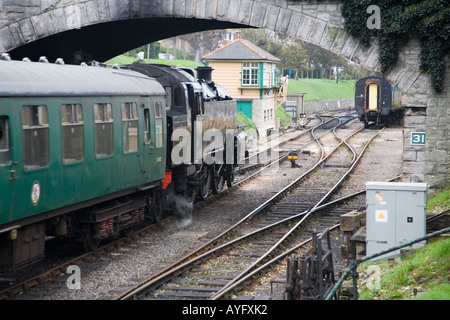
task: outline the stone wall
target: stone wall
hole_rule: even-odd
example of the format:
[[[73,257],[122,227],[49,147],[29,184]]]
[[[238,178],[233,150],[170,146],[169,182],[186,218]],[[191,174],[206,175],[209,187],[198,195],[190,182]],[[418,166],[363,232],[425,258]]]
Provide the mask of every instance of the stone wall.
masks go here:
[[[431,185],[432,189],[441,189],[450,186],[450,172],[449,168],[450,154],[450,136],[449,138],[450,128],[450,58],[447,56],[445,62],[445,77],[444,90],[440,95],[432,92],[428,95],[426,113],[426,136],[427,142],[425,148],[425,168],[424,172],[425,176],[425,182]]]
[[[266,98],[262,99],[256,99],[252,101],[252,119],[256,126],[260,136],[265,136],[268,129],[275,129],[276,126],[275,102],[274,98]],[[264,112],[266,112],[266,119],[264,116]]]
[[[410,182],[426,182],[424,172],[425,150],[425,146],[417,146],[411,144],[411,132],[426,132],[426,108],[414,107],[416,108],[407,107],[405,110],[403,137],[403,181]]]

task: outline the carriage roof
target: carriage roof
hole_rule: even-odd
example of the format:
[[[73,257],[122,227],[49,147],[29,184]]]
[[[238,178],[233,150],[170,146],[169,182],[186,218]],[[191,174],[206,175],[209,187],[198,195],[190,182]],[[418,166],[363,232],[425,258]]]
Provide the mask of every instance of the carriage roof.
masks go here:
[[[86,95],[98,96],[99,95],[143,95],[164,94],[163,88],[152,78],[144,75],[140,73],[127,70],[90,66],[72,65],[64,65],[44,63],[17,61],[6,61],[0,60],[0,96],[63,96]]]

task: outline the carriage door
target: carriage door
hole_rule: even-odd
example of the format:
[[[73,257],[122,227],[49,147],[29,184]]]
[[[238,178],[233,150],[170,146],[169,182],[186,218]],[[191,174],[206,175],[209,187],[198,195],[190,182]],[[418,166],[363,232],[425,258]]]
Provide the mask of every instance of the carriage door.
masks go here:
[[[370,83],[368,87],[368,110],[371,111],[377,111],[378,109],[378,85],[375,83]]]
[[[0,111],[0,196],[0,224],[2,224],[10,221],[12,217],[12,209],[13,211],[11,200],[13,197],[14,184],[18,177],[17,166],[17,162],[13,161],[11,153],[11,118]]]
[[[165,133],[163,119],[163,104],[159,101],[153,102],[151,99],[148,104],[143,104],[144,126],[144,143],[145,147],[144,154],[144,159],[146,168],[145,170],[149,173],[149,177],[152,181],[161,179],[165,174],[165,160],[164,137]]]

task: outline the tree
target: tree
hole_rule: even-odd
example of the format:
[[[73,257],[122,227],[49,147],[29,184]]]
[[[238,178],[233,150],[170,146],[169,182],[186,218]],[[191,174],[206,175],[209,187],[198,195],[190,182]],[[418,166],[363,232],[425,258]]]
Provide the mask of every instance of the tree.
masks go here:
[[[308,71],[306,66],[308,61],[308,57],[305,51],[301,46],[296,43],[292,43],[284,45],[282,53],[280,67],[283,68],[290,68],[299,70]]]
[[[219,43],[223,38],[222,31],[206,31],[204,32],[200,32],[182,35],[178,36],[177,38],[188,42],[192,48],[195,53],[195,61],[200,62],[202,56],[207,53],[217,49]]]

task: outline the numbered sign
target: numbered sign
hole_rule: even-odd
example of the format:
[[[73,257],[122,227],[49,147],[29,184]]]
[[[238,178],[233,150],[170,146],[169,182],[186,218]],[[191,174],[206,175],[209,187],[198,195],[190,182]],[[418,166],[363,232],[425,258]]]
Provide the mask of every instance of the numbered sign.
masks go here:
[[[411,145],[425,145],[425,133],[423,132],[412,132],[411,135]]]

